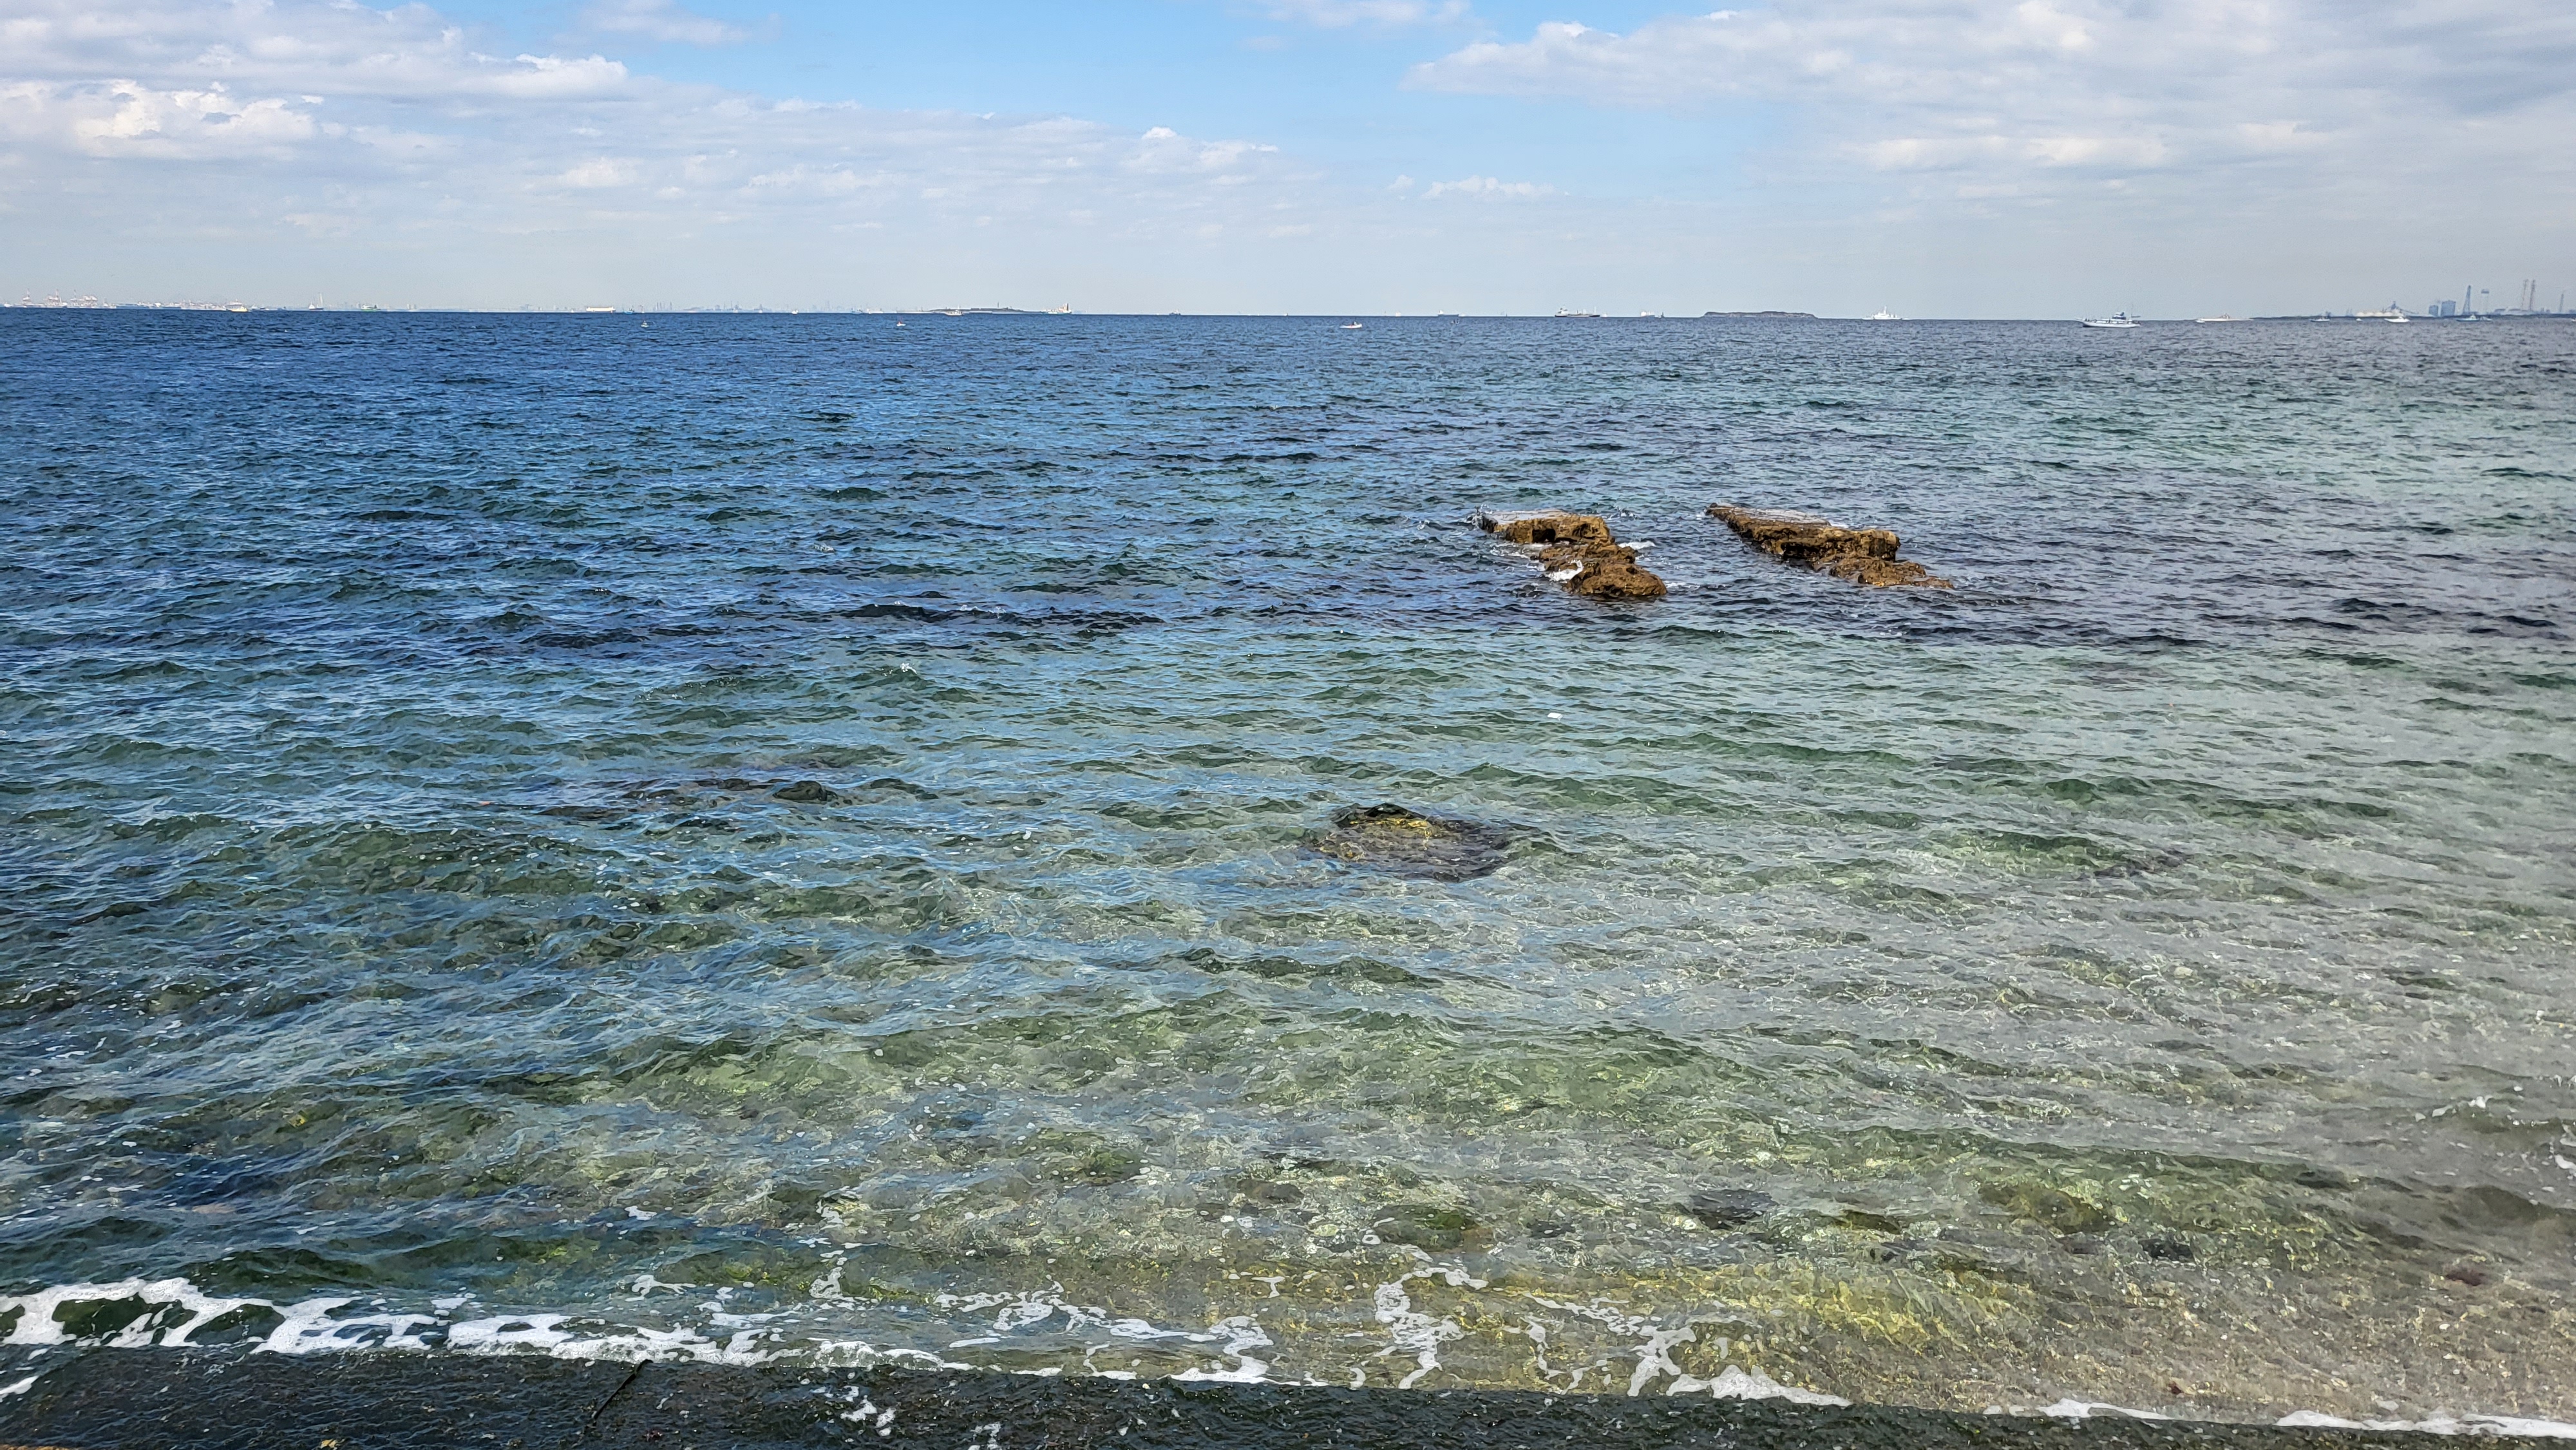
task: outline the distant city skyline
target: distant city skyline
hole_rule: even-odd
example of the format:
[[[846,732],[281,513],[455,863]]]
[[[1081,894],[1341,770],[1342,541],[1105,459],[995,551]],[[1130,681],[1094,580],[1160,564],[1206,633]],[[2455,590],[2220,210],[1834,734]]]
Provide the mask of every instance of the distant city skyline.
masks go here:
[[[514,7],[476,0],[384,10],[312,0],[249,4],[0,2],[0,296],[412,308],[729,307],[839,311],[985,304],[1095,312],[1673,314],[1762,309],[1968,317],[2348,313],[2490,277],[2479,310],[2550,306],[2576,259],[2576,10],[2535,0],[2466,0],[2431,24],[2392,0],[2252,5],[2216,0],[1822,0],[1697,15],[1637,0],[1168,0],[1071,8],[995,2],[916,7],[607,0]]]

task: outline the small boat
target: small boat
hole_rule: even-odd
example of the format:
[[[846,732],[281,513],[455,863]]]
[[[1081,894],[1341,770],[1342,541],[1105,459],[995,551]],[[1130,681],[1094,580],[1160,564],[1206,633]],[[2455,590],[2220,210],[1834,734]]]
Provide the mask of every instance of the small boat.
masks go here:
[[[1341,330],[1358,330],[1363,328],[1363,324],[1359,322],[1355,321],[1341,325]]]
[[[1864,320],[1879,321],[1888,321],[1905,320],[1900,316],[1893,313],[1882,307],[1879,311]]]
[[[2138,322],[2123,310],[2105,318],[2083,319],[2081,325],[2086,328],[2127,329],[2138,327]]]
[[[1560,309],[1554,316],[1559,319],[1593,319],[1601,316],[1596,312],[1573,311]]]

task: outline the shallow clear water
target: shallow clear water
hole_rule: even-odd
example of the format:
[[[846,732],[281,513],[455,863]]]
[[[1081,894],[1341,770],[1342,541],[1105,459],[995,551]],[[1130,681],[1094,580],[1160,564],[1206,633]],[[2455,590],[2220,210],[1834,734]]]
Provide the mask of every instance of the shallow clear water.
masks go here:
[[[2066,326],[1023,318],[82,316],[0,313],[0,1296],[7,1369],[80,1336],[776,1356],[1661,1392],[1740,1368],[1847,1397],[1974,1407],[2085,1398],[2186,1415],[2576,1411],[2576,328],[2281,324],[2086,332]],[[1571,600],[1468,523],[1476,507],[1599,509],[1674,587],[1646,606]],[[1726,500],[1891,526],[1956,592],[1866,591],[1753,554],[1701,511]],[[1310,849],[1335,810],[1386,801],[1514,828],[1507,866],[1463,883],[1387,874]]]

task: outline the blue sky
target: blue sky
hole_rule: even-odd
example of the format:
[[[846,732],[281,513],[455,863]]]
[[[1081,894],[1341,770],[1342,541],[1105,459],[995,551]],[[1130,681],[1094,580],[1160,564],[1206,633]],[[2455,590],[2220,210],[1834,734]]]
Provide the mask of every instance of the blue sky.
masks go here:
[[[566,0],[535,7],[455,0],[373,8],[346,0],[0,0],[0,289],[142,299],[497,307],[1071,305],[1084,310],[1622,312],[1754,308],[1976,316],[2349,310],[2541,279],[2545,298],[2576,277],[2576,8],[2553,0],[2151,0],[1785,0],[1718,12],[1643,0],[1142,0],[1110,4],[766,5],[710,0]]]

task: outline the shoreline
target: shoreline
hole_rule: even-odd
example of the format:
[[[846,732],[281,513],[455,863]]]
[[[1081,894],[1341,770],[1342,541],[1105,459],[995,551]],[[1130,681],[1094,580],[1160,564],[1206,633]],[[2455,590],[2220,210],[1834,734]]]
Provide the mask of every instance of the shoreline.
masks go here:
[[[1530,1391],[1412,1391],[870,1368],[755,1367],[375,1351],[304,1358],[245,1352],[97,1348],[48,1367],[0,1403],[0,1446],[66,1450],[315,1444],[357,1450],[464,1444],[788,1447],[861,1444],[1014,1447],[1117,1444],[1122,1447],[1377,1445],[1478,1447],[1483,1450],[1575,1444],[1604,1447],[1726,1446],[1733,1450],[1831,1446],[1843,1450],[2001,1450],[2082,1445],[2097,1450],[2294,1447],[2310,1450],[2418,1450],[2470,1434],[2481,1443],[2541,1446],[2559,1441],[2501,1435],[2471,1423],[2451,1432],[2294,1427],[2133,1418],[2114,1412],[2076,1418],[1982,1414],[1885,1406],[1803,1406],[1775,1400],[1544,1394]]]

